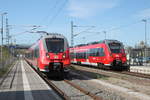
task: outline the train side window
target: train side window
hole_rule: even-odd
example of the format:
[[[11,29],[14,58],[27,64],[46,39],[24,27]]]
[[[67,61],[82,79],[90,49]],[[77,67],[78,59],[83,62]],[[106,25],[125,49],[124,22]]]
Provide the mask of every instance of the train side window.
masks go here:
[[[34,55],[34,51],[31,51],[31,59],[33,59]]]
[[[93,54],[91,55],[96,56],[96,49],[93,49]]]
[[[105,56],[104,49],[102,48],[100,48],[100,56]]]
[[[36,58],[36,49],[34,49],[33,54],[34,58]]]
[[[74,58],[74,53],[70,53],[71,60],[72,59]]]
[[[88,49],[85,53],[86,59],[89,57],[89,51]]]
[[[95,55],[96,56],[100,56],[100,48],[96,48]]]
[[[94,50],[94,56],[99,56],[99,50],[100,49],[96,48]]]
[[[85,59],[86,57],[86,52],[82,52],[82,58]]]
[[[85,51],[84,53],[84,58],[86,59],[87,58],[86,53]]]
[[[36,56],[38,59],[39,55],[39,47],[37,45],[36,52]]]
[[[86,53],[84,52],[79,52],[81,53],[76,53],[76,58],[79,59],[85,59],[86,57]]]
[[[77,52],[76,54],[76,58],[78,59],[79,58],[79,54]]]
[[[79,59],[79,53],[76,53],[76,58]]]
[[[76,55],[76,53],[73,53],[73,57],[76,58],[77,58]]]
[[[89,56],[95,56],[95,49],[90,49]]]
[[[92,49],[90,49],[89,52],[89,56],[92,56]]]
[[[34,57],[37,58],[39,57],[39,47],[37,46],[34,51]]]
[[[92,49],[92,56],[95,56],[95,49]]]

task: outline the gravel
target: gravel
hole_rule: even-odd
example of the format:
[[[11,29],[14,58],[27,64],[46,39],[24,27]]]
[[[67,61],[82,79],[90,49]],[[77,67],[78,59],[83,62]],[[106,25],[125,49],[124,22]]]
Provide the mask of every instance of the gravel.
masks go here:
[[[113,75],[113,73],[106,73],[101,75],[93,74],[91,70],[96,70],[96,72],[102,72],[98,69],[86,68],[90,70],[85,70],[80,71],[79,69],[77,70],[71,70],[75,73],[79,73],[75,75],[79,77],[80,77],[79,82],[75,82],[78,83],[82,83],[80,82],[84,81],[86,85],[88,84],[92,87],[94,87],[100,91],[101,90],[102,92],[97,94],[101,94],[108,100],[141,100],[145,99],[150,100],[150,85],[148,81],[149,80],[138,78],[136,76],[136,78],[120,74],[120,78],[118,74]],[[81,77],[83,75],[87,77],[87,76],[91,78],[90,79],[86,79],[86,78],[81,79]],[[90,89],[88,89],[93,91],[91,92],[99,91],[94,89]],[[83,69],[84,69],[84,67],[80,68]],[[89,87],[90,86],[85,86],[85,87]],[[91,81],[92,79],[92,83]],[[101,82],[98,82],[99,81]]]
[[[94,85],[95,84],[90,84],[92,83],[88,81],[90,80],[87,80],[80,76],[82,75],[78,74],[77,74],[73,72],[71,72],[71,76],[73,77],[71,81],[74,83],[78,84],[78,85],[87,90],[90,92],[94,93],[92,94],[96,94],[96,95],[101,97],[105,100],[129,100],[125,98],[118,95],[114,92],[105,90],[101,88]]]
[[[51,80],[57,87],[67,94],[67,97],[68,95],[71,99],[72,100],[91,100],[92,98],[84,94],[78,90],[66,83],[62,80],[57,81]]]

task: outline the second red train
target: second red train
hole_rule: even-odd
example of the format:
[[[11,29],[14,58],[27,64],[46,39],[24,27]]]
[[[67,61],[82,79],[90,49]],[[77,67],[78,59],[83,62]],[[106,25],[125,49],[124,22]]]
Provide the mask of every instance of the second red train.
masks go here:
[[[129,66],[127,64],[127,60],[123,44],[122,43],[122,42],[115,40],[102,40],[104,41],[96,42],[95,42],[87,44],[78,45],[73,48],[70,48],[71,61],[72,63],[81,64],[92,65],[97,66],[101,68],[109,67],[110,68],[114,69],[129,70]]]

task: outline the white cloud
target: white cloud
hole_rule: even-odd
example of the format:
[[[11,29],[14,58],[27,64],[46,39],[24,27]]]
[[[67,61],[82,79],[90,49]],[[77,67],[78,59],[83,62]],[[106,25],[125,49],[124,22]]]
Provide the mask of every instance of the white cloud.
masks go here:
[[[145,9],[141,11],[138,12],[137,17],[144,18],[150,18],[150,8],[146,8],[148,9]]]
[[[101,13],[107,10],[108,9],[110,9],[116,7],[116,6],[118,2],[117,1],[119,0],[70,0],[69,2],[69,6],[68,8],[69,12],[69,16],[73,17],[82,18],[83,18],[96,15],[97,13]]]

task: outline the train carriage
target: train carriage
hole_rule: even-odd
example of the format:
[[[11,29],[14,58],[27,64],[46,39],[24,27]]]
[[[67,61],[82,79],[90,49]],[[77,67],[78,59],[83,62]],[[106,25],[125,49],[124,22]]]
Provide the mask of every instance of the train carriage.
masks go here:
[[[58,74],[63,75],[64,72],[66,68],[70,66],[70,62],[69,49],[68,42],[66,38],[63,35],[59,34],[49,34],[42,37],[42,38],[37,41],[37,43],[36,43],[27,50],[26,56],[26,60],[38,70],[45,72],[50,75],[51,74]],[[57,73],[58,72],[60,73]]]
[[[97,66],[103,68],[110,67],[108,68],[117,69],[128,70],[129,68],[128,64],[127,66],[127,61],[125,51],[122,43],[116,40],[102,40],[104,41],[96,42],[95,42],[87,44],[78,45],[72,48],[70,48],[71,61],[72,63],[81,64],[92,65]]]

